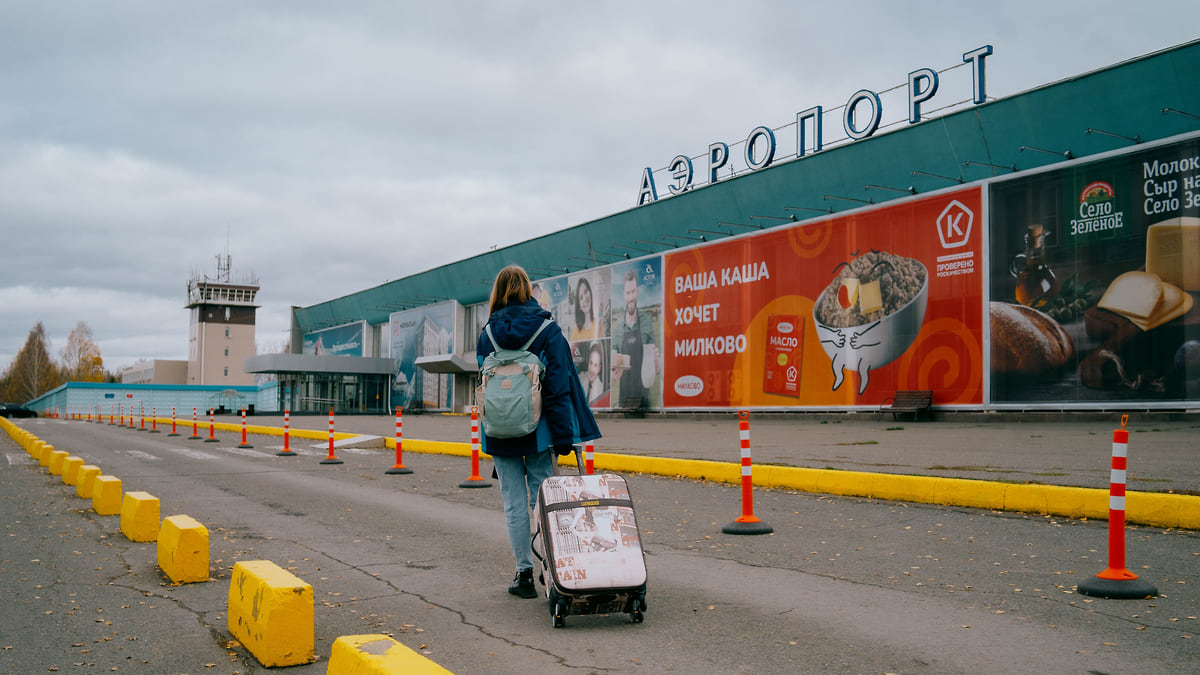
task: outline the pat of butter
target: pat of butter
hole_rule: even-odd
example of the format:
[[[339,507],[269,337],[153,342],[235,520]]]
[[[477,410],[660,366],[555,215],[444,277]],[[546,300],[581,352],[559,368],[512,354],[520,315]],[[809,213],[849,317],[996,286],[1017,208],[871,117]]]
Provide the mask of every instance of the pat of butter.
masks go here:
[[[1131,271],[1120,275],[1112,281],[1099,302],[1098,306],[1133,319],[1148,320],[1161,305],[1163,294],[1163,285],[1161,279],[1155,274],[1137,271]]]
[[[1200,218],[1192,217],[1177,217],[1149,226],[1146,235],[1146,271],[1158,275],[1163,281],[1178,286],[1185,291],[1200,291]]]
[[[1193,305],[1193,299],[1191,295],[1183,291],[1174,285],[1163,282],[1163,300],[1158,311],[1145,320],[1127,317],[1144,332],[1150,330],[1175,319],[1189,312]]]
[[[861,285],[859,292],[860,311],[864,316],[881,310],[882,308],[880,285],[877,280]]]

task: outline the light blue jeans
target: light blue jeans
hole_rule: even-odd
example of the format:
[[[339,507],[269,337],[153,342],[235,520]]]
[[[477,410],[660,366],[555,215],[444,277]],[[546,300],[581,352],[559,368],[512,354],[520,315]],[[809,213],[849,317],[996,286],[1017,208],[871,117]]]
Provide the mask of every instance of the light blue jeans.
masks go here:
[[[492,456],[498,477],[508,533],[517,571],[535,569],[531,546],[530,513],[534,507],[541,482],[553,473],[554,452],[543,451],[523,457],[506,457]]]

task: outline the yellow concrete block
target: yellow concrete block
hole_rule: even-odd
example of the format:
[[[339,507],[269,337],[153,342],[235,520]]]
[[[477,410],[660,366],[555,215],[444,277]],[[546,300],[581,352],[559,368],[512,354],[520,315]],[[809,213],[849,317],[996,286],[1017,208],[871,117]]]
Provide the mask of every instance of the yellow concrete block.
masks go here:
[[[334,641],[326,675],[389,675],[401,673],[411,675],[437,675],[451,672],[386,635],[378,634],[342,636]]]
[[[159,499],[145,492],[133,491],[124,494],[120,514],[121,531],[129,540],[137,542],[153,542],[157,540],[159,525],[160,503]]]
[[[93,465],[82,465],[79,469],[77,474],[76,491],[77,496],[81,498],[91,499],[92,497],[94,479],[101,474],[101,470],[97,467]]]
[[[232,573],[228,602],[228,630],[266,667],[284,666],[311,663],[314,659],[314,615],[312,586],[270,561],[237,562]]]
[[[82,466],[84,461],[81,457],[69,456],[63,460],[62,476],[64,484],[71,485],[75,485],[78,479],[78,469]]]
[[[61,476],[62,472],[62,466],[63,462],[70,454],[66,451],[57,451],[57,450],[50,453],[49,461],[47,466],[51,474]]]
[[[157,559],[160,569],[175,583],[188,583],[209,581],[209,533],[205,526],[189,516],[183,515],[176,515],[163,519],[158,535],[157,548]]]
[[[112,476],[98,475],[92,481],[92,495],[93,509],[100,515],[119,515],[121,511],[122,497],[122,483],[119,478]]]
[[[37,457],[41,466],[48,467],[50,459],[50,455],[56,450],[50,445],[41,441],[42,445],[35,456]]]
[[[30,436],[25,445],[27,452],[36,460],[40,461],[41,451],[45,444],[44,442],[32,436]]]

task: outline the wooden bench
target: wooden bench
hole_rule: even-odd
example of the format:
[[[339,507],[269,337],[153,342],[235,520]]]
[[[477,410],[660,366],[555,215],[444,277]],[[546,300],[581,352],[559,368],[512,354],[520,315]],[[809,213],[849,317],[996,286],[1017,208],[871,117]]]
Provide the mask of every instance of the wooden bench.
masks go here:
[[[879,409],[878,414],[889,412],[893,413],[893,420],[897,419],[898,413],[913,413],[913,421],[918,421],[921,413],[925,412],[932,422],[932,390],[915,390],[909,391],[899,390],[883,402]]]

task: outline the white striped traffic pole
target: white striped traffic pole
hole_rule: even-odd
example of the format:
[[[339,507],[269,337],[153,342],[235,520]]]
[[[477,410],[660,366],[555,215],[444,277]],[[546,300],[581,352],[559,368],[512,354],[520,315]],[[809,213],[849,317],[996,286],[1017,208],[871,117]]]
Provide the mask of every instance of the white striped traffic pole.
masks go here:
[[[402,407],[397,406],[395,409],[395,438],[394,442],[395,454],[395,464],[390,468],[385,471],[385,474],[410,474],[414,472],[403,465],[402,458]]]
[[[244,407],[241,410],[241,443],[235,447],[243,449],[253,448],[253,446],[247,442],[246,411]]]
[[[478,406],[472,406],[471,419],[471,443],[472,451],[471,476],[458,486],[461,488],[479,488],[492,487],[491,483],[483,478],[479,474],[480,448],[480,429],[478,415]]]
[[[334,410],[331,406],[329,414],[328,456],[320,461],[321,464],[341,464],[344,462],[335,456],[334,447]]]
[[[176,407],[172,406],[172,422],[171,431],[167,436],[176,437],[181,435],[177,431],[177,412]]]
[[[749,411],[739,411],[739,432],[741,452],[741,477],[742,515],[722,528],[722,532],[729,534],[768,534],[773,532],[773,528],[763,522],[753,514],[753,492],[752,469],[749,434]]]
[[[593,442],[589,441],[585,445],[584,458],[585,456],[585,473],[588,475],[593,475],[594,471],[594,447]]]
[[[1128,420],[1128,415],[1122,415],[1120,429],[1114,430],[1113,435],[1110,487],[1108,532],[1108,567],[1093,578],[1077,585],[1080,593],[1093,596],[1118,599],[1135,599],[1158,596],[1157,589],[1151,584],[1138,578],[1136,574],[1125,568],[1125,525],[1128,437],[1128,432],[1125,428]]]
[[[290,409],[285,408],[284,415],[284,434],[283,432],[284,445],[282,449],[275,454],[278,456],[297,456],[290,448]]]

